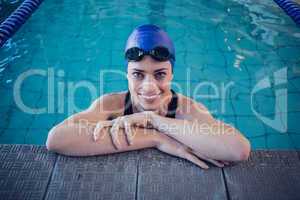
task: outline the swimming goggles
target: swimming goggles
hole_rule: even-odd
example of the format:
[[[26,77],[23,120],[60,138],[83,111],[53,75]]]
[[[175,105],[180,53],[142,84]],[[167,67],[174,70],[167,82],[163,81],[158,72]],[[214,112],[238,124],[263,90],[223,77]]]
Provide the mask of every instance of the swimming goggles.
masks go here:
[[[158,61],[166,61],[171,59],[175,60],[174,56],[170,53],[168,49],[164,47],[158,46],[149,51],[146,51],[142,49],[137,47],[133,47],[127,50],[125,54],[125,58],[129,61],[140,61],[145,55],[149,55],[154,59]]]

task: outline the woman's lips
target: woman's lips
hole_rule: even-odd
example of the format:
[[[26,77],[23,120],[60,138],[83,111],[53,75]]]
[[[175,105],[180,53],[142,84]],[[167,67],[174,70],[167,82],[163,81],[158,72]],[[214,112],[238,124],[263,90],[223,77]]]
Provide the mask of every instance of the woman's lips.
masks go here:
[[[151,102],[149,101],[154,101],[155,100],[159,97],[160,97],[161,94],[147,95],[139,94],[139,96],[145,100]]]

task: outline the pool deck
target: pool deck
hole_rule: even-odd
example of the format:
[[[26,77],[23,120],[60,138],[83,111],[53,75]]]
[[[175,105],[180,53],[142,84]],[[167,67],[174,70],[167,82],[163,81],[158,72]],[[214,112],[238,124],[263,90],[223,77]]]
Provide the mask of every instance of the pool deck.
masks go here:
[[[146,149],[107,155],[84,157],[75,157],[63,156],[47,151],[45,146],[27,145],[11,145],[1,144],[0,149],[0,199],[131,199],[176,199],[180,200],[184,199],[272,199],[300,199],[300,151],[253,151],[248,161],[223,168],[212,167],[208,170],[203,170],[188,161],[161,152],[155,149]]]

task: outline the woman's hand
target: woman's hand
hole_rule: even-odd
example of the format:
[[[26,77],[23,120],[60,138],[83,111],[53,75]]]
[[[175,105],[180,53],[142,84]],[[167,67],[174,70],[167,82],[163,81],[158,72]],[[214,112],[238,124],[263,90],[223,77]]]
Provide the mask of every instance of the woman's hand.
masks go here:
[[[109,121],[98,121],[96,125],[94,130],[93,131],[93,137],[94,141],[97,141],[99,139],[103,139],[103,138],[105,135],[100,134],[103,132],[104,128],[111,127],[113,125],[113,121],[107,120]]]
[[[163,152],[176,156],[183,158],[190,161],[195,164],[201,168],[206,169],[210,168],[209,167],[206,163],[201,160],[203,160],[207,161],[213,164],[218,167],[224,167],[224,166],[229,164],[228,162],[224,161],[219,161],[211,159],[210,159],[206,157],[200,153],[193,150],[185,145],[166,135],[162,134],[160,134],[156,148]]]
[[[125,129],[126,142],[127,140],[128,145],[132,145],[134,136],[132,130],[132,126],[147,128],[153,128],[152,123],[151,125],[153,115],[155,115],[155,113],[151,111],[145,111],[143,112],[135,113],[130,115],[122,116],[110,121],[102,121],[98,122],[95,129],[94,130],[93,137],[94,135],[94,140],[97,141],[100,137],[101,139],[101,132],[103,128],[112,126],[111,127],[109,131],[109,132],[111,136],[112,142],[117,151],[120,147],[120,143],[118,139],[118,135],[120,127]]]
[[[96,126],[93,133],[94,139],[96,141],[104,136],[103,134],[101,137],[102,130],[107,127],[111,127],[109,131],[112,141],[114,148],[117,150],[121,148],[118,138],[119,128],[125,128],[124,134],[125,133],[128,145],[132,145],[134,136],[133,134],[132,127],[133,126],[148,128],[152,128],[151,119],[154,113],[150,111],[135,113],[130,115],[122,116],[110,121],[99,121]],[[224,165],[228,165],[229,163],[225,161],[219,161],[211,159],[179,142],[176,140],[168,136],[163,134],[159,134],[157,149],[169,154],[177,156],[188,160],[194,163],[202,168],[207,169],[208,167],[202,160],[207,161],[219,167],[224,167]]]

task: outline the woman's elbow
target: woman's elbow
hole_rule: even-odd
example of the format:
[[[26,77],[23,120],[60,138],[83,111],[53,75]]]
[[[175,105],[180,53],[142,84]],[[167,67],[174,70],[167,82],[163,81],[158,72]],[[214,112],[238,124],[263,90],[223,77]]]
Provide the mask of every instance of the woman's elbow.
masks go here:
[[[46,146],[47,150],[57,152],[59,149],[59,142],[58,144],[59,139],[57,138],[58,132],[58,128],[56,127],[54,127],[49,131],[46,143]]]
[[[250,156],[251,148],[250,142],[245,138],[241,138],[243,139],[239,140],[235,146],[234,150],[233,151],[233,160],[236,161],[243,161],[248,160],[249,156]]]

